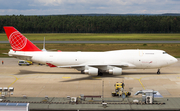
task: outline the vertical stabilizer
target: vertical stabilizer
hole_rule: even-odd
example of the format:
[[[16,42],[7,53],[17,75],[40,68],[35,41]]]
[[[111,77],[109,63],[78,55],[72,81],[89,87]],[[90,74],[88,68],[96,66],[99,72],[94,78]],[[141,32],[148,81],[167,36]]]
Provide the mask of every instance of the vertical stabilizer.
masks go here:
[[[37,47],[30,41],[17,30],[13,27],[9,26],[4,26],[6,27],[3,27],[5,31],[10,43],[13,50],[14,51],[42,51]]]

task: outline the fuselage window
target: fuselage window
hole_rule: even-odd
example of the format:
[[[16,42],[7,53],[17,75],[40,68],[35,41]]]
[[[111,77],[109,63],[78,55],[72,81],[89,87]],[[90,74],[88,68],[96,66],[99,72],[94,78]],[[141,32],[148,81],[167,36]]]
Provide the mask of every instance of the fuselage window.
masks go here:
[[[168,54],[165,52],[163,52],[163,54]]]

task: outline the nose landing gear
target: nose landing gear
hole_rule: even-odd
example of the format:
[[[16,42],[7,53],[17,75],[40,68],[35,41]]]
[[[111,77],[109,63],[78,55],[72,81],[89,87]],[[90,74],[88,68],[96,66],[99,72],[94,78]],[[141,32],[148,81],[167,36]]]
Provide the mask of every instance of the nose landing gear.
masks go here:
[[[160,69],[158,69],[157,74],[160,74]]]

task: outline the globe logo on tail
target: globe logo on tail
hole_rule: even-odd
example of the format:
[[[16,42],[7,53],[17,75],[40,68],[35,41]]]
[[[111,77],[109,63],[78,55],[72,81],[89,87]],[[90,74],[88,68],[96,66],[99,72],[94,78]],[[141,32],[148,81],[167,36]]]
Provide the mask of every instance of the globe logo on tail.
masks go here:
[[[12,49],[16,50],[20,50],[24,48],[25,47],[27,42],[27,38],[22,35],[22,34],[17,31],[13,32],[9,37],[9,41],[11,45]]]

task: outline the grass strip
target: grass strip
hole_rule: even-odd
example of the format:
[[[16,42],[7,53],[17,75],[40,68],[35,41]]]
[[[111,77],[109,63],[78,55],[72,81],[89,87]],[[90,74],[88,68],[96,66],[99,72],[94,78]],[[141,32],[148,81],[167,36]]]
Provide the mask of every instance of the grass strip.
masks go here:
[[[29,40],[34,41],[43,41],[45,36],[47,42],[48,41],[73,41],[71,40],[80,41],[100,41],[117,40],[150,40],[180,40],[180,33],[176,33],[160,34],[127,34],[108,33],[107,33],[24,33],[23,35],[27,37]],[[5,33],[1,33],[0,36],[0,41],[8,41],[8,40]]]

